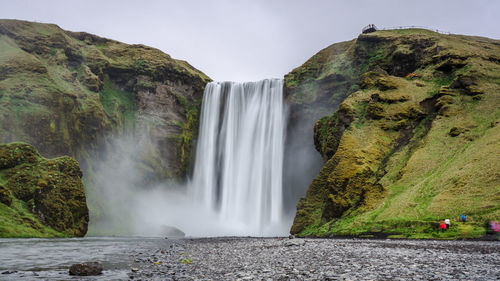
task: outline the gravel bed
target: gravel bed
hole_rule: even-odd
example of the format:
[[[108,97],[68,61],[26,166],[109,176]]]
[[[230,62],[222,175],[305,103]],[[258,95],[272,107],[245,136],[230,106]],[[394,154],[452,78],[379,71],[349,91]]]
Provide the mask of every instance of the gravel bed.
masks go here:
[[[133,264],[128,275],[130,279],[139,280],[500,280],[500,243],[495,241],[443,241],[421,240],[379,240],[357,239],[309,239],[267,238],[205,238],[175,240],[168,247],[147,253],[137,252],[133,253]]]

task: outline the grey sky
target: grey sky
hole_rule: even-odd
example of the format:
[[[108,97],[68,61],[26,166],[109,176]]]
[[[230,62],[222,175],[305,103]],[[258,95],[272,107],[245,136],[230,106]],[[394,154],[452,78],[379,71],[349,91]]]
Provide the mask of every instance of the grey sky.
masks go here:
[[[74,31],[84,31],[128,43],[140,43],[158,48],[176,58],[186,60],[215,80],[249,81],[282,76],[301,64],[318,51],[333,43],[352,39],[358,36],[362,27],[370,23],[383,27],[418,25],[460,34],[477,35],[500,39],[500,1],[492,0],[463,1],[459,0],[444,1],[434,0],[379,1],[261,0],[250,1],[226,0],[168,0],[160,1],[88,0],[84,1],[54,0],[47,1],[35,0],[0,0],[0,18],[12,18],[59,24],[61,28]]]

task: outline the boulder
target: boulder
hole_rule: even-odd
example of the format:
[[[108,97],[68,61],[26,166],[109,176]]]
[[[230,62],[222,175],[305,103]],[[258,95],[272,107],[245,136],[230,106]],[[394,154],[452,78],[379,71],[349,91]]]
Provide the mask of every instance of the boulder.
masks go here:
[[[0,184],[0,203],[2,203],[8,206],[10,206],[12,203],[12,197],[10,193],[10,191]]]
[[[0,232],[0,236],[15,237],[20,236],[47,237],[47,233],[38,225],[42,224],[49,227],[63,235],[71,237],[81,237],[86,235],[89,217],[85,193],[82,181],[82,172],[77,161],[70,157],[65,156],[53,159],[48,159],[41,157],[33,146],[23,143],[11,143],[9,144],[0,144],[0,169],[6,181],[0,188],[0,202],[6,205],[13,211],[21,214],[26,213],[32,213],[37,220],[27,222],[5,214],[0,213],[0,218],[10,222],[11,224],[24,226],[29,234],[20,233],[15,230],[6,229]],[[27,202],[25,204],[14,204],[14,200]]]
[[[284,242],[283,245],[287,247],[296,246],[302,246],[306,244],[305,240],[301,239],[291,239]]]
[[[185,233],[181,230],[177,228],[178,227],[164,225],[164,226],[161,227],[161,235],[164,236],[168,238],[181,238],[185,237]]]
[[[103,268],[102,264],[99,262],[85,262],[87,263],[73,264],[69,269],[69,273],[70,275],[83,276],[93,276],[102,274]]]

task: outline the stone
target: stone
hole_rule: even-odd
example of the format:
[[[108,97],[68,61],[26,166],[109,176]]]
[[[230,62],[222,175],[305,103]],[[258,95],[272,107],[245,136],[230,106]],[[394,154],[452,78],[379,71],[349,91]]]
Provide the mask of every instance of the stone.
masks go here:
[[[2,203],[8,206],[10,206],[12,203],[12,197],[9,190],[4,187],[4,186],[0,184],[0,203]]]
[[[292,239],[284,242],[284,246],[288,247],[295,246],[302,246],[306,244],[305,240],[301,239]]]
[[[451,128],[448,134],[453,137],[459,136],[459,135],[468,131],[468,129],[459,127],[454,127],[452,128]]]
[[[69,237],[83,237],[87,231],[89,217],[82,177],[82,172],[77,161],[70,157],[66,156],[50,159],[42,158],[33,146],[23,143],[11,143],[7,144],[0,144],[0,172],[7,171],[5,185],[0,186],[0,202],[15,210],[14,198],[24,201],[28,204],[30,212],[34,214],[35,219],[23,218],[24,225],[32,230],[29,236],[47,236],[41,230],[41,223]],[[9,234],[14,237],[23,235],[11,229],[6,229],[3,235]],[[20,223],[0,212],[0,220],[4,219],[15,224]]]
[[[102,88],[104,83],[100,80],[98,76],[93,73],[88,66],[84,65],[81,80],[82,84],[83,84],[90,90],[94,92],[99,92]]]
[[[397,89],[397,85],[394,79],[387,77],[382,77],[378,79],[375,84],[381,91],[385,91],[395,89]]]
[[[163,225],[162,227],[161,225],[161,235],[166,237],[167,238],[181,238],[185,237],[185,233],[181,230],[176,227],[172,226]]]
[[[93,276],[102,274],[103,268],[102,264],[99,262],[88,262],[86,263],[74,264],[70,266],[69,273],[70,275],[83,276]]]

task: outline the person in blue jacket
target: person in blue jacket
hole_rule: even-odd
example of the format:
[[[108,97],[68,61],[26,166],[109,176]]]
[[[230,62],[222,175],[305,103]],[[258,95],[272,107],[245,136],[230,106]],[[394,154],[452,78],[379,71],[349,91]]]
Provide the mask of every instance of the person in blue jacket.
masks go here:
[[[466,222],[466,215],[464,214],[462,214],[461,217],[462,222]]]

